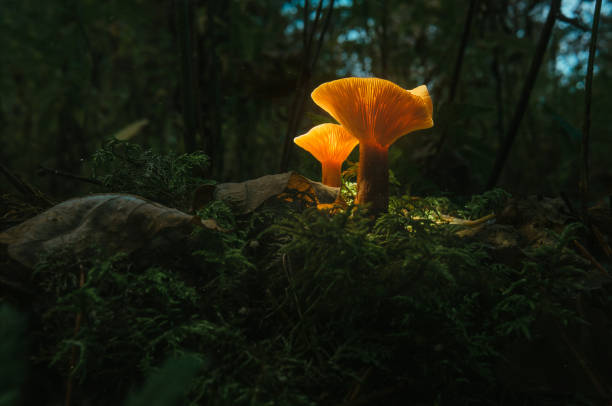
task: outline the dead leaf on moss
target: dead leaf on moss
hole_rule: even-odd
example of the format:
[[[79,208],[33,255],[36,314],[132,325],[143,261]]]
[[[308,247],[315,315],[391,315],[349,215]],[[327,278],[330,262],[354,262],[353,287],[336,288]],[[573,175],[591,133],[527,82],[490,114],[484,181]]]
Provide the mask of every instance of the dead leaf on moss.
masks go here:
[[[83,253],[94,246],[109,254],[119,251],[130,253],[150,243],[156,238],[166,236],[178,231],[185,235],[191,230],[190,224],[216,230],[221,230],[213,219],[202,220],[196,217],[134,195],[122,194],[97,194],[80,198],[71,199],[56,205],[44,212],[12,228],[0,233],[0,243],[8,244],[8,254],[17,261],[29,267],[33,267],[41,256],[57,250],[68,250],[77,255]]]
[[[318,182],[313,181],[293,172],[279,174],[269,175],[239,183],[222,183],[214,186],[204,185],[196,190],[192,207],[197,210],[212,200],[221,200],[228,204],[236,214],[247,214],[255,210],[268,199],[275,197],[291,202],[298,200],[314,205],[329,204],[336,202],[339,195],[340,188],[329,187]]]

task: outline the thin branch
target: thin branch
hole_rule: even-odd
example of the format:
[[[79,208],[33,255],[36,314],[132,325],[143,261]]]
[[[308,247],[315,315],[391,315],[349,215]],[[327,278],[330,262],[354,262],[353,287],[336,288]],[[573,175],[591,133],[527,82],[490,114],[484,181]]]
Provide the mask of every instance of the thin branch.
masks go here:
[[[53,206],[54,203],[49,199],[45,197],[43,193],[37,190],[19,177],[18,175],[14,174],[6,167],[0,163],[0,172],[3,173],[10,183],[23,195],[30,200],[30,202],[43,207],[48,207]]]
[[[309,15],[309,0],[305,0],[303,12],[303,49],[307,49],[308,43],[308,39],[307,35],[308,31]]]
[[[314,38],[317,28],[319,22],[321,18],[321,15],[323,2],[324,1],[320,0],[317,8],[310,37],[309,36],[308,53],[308,57],[310,57],[310,52],[312,48],[312,42]]]
[[[567,23],[573,26],[574,27],[586,32],[587,31],[589,31],[589,28],[582,23],[577,17],[575,18],[571,18],[565,15],[564,15],[561,11],[557,17],[559,21]]]
[[[303,44],[301,68],[296,83],[296,89],[289,111],[287,129],[284,140],[280,166],[281,172],[285,172],[288,168],[288,164],[291,147],[291,138],[294,133],[294,123],[299,109],[300,101],[303,97],[302,92],[303,85],[306,68],[310,58],[310,47],[314,33],[314,29],[308,32],[309,10],[309,3],[307,0],[304,5],[304,15],[303,13],[304,27],[302,33]],[[319,4],[321,4],[322,0],[320,0]]]
[[[503,80],[499,64],[499,49],[497,46],[494,50],[493,60],[491,68],[495,79],[495,92],[497,108],[497,123],[499,139],[501,140],[503,136],[504,132],[504,114],[503,91]]]
[[[586,359],[575,347],[571,342],[565,333],[563,328],[557,320],[555,323],[559,336],[565,344],[588,378],[593,386],[601,397],[610,401],[610,391],[599,378]]]
[[[388,76],[388,29],[389,21],[388,14],[388,0],[382,0],[381,11],[381,23],[380,21],[381,29],[380,47],[381,57],[381,77],[386,79]]]
[[[49,174],[62,177],[71,179],[87,183],[103,186],[104,184],[100,181],[96,179],[84,177],[76,175],[66,172],[54,169],[47,168],[39,164],[38,169],[38,173],[40,176],[44,175]]]
[[[182,113],[184,125],[184,133],[183,137],[185,150],[190,152],[196,149],[196,144],[197,132],[196,123],[197,107],[195,101],[195,95],[197,91],[195,87],[194,59],[193,56],[194,51],[193,20],[193,3],[189,0],[179,0],[176,4],[177,23],[179,34],[178,38],[181,57],[181,84],[182,100],[183,104],[182,109]],[[211,155],[210,151],[205,151]]]
[[[587,212],[589,185],[589,147],[590,137],[591,115],[592,88],[594,59],[596,51],[597,36],[602,0],[597,0],[596,2],[592,27],[587,70],[585,82],[585,106],[584,119],[582,133],[581,156],[581,177],[579,186],[581,198],[581,207],[584,220],[588,222]]]
[[[573,240],[574,245],[575,245],[583,256],[590,261],[593,266],[598,270],[605,275],[608,275],[608,271],[601,265],[585,247],[576,240]]]
[[[525,80],[517,106],[506,136],[498,152],[492,172],[486,186],[487,190],[493,188],[497,183],[519,129],[519,127],[527,107],[529,100],[532,91],[547,48],[558,12],[559,12],[561,0],[552,0],[548,15],[540,36],[531,64],[529,71]]]
[[[466,18],[462,35],[460,47],[455,64],[453,74],[451,81],[451,85],[449,98],[449,102],[452,102],[455,98],[456,92],[458,85],[461,73],[465,51],[469,37],[473,18],[475,13],[476,8],[477,0],[470,0],[470,2]]]
[[[328,29],[335,0],[331,0],[328,7],[327,15],[318,40],[317,47],[315,51],[310,69],[311,73],[314,70],[316,62],[318,61],[318,59],[322,45],[324,41],[324,36]]]
[[[470,2],[465,21],[460,46],[456,59],[451,80],[448,103],[450,104],[454,101],[462,69],[463,61],[466,48],[470,33],[473,18],[475,14],[476,6],[478,0],[470,0]],[[448,131],[448,125],[446,125],[442,131],[440,138],[435,147],[433,157],[438,157],[441,150],[447,139]]]
[[[303,34],[309,38],[304,42],[307,44],[303,54],[302,65],[296,86],[296,91],[291,105],[287,129],[284,141],[280,167],[281,172],[287,171],[292,147],[292,139],[296,132],[302,117],[305,103],[308,95],[307,92],[310,82],[310,78],[316,64],[326,31],[328,30],[330,18],[333,10],[334,0],[331,0],[328,7],[327,15],[319,35],[315,52],[313,57],[311,57],[311,52],[316,29],[321,17],[322,5],[323,1],[319,0],[317,11],[309,34],[305,30]]]
[[[599,229],[599,228],[592,224],[591,225],[591,229],[596,238],[596,239],[600,246],[603,251],[608,258],[612,258],[612,249]]]

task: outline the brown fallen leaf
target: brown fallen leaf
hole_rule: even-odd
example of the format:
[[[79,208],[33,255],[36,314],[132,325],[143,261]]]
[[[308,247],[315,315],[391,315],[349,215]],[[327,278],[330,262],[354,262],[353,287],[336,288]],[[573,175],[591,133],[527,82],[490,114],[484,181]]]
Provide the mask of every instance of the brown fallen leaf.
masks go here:
[[[177,231],[184,235],[191,230],[191,224],[211,229],[222,231],[215,221],[210,219],[204,220],[199,218],[148,200],[140,196],[125,194],[96,194],[89,196],[67,200],[20,224],[0,233],[0,243],[8,245],[7,251],[10,257],[28,267],[33,267],[41,256],[57,250],[69,250],[77,255],[83,253],[94,246],[107,253],[120,252],[130,253],[150,243],[155,239],[172,234]]]
[[[203,185],[195,191],[192,208],[197,210],[212,200],[221,200],[228,204],[236,214],[246,214],[255,210],[268,199],[275,197],[291,202],[298,199],[314,205],[335,203],[339,195],[340,188],[330,187],[308,179],[294,172],[288,172],[280,174],[269,175],[239,183],[223,183],[215,185]]]

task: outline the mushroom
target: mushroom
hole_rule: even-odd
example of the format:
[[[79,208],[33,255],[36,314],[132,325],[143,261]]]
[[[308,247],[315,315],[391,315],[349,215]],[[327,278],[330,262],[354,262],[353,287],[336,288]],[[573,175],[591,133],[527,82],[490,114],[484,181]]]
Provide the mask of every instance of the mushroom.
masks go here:
[[[322,164],[322,183],[328,186],[337,187],[341,187],[341,168],[342,164],[359,141],[349,133],[346,129],[341,126],[336,124],[326,123],[314,127],[305,134],[294,138],[294,142],[299,146],[312,154]]]
[[[403,135],[418,130],[433,127],[432,113],[433,105],[426,86],[422,85],[411,90],[406,90],[387,80],[376,78],[345,78],[321,84],[311,94],[313,101],[329,113],[359,141],[360,155],[358,177],[358,191],[356,204],[370,204],[370,209],[374,214],[388,209],[388,147]]]

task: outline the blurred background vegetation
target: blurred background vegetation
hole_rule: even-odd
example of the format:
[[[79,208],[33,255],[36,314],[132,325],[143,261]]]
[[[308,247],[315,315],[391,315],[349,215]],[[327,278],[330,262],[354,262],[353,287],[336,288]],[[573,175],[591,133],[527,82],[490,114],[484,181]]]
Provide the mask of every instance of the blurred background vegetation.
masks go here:
[[[551,1],[534,0],[346,0],[326,1],[282,0],[59,0],[42,2],[33,0],[2,0],[0,19],[0,157],[5,166],[57,198],[95,190],[93,185],[49,174],[44,168],[91,177],[90,157],[109,136],[144,118],[149,122],[132,141],[159,151],[191,152],[202,149],[212,160],[205,177],[219,181],[241,181],[291,168],[318,180],[319,164],[291,142],[283,160],[285,142],[307,131],[312,125],[333,120],[310,101],[310,92],[322,82],[352,75],[384,77],[408,89],[426,83],[433,97],[435,127],[401,139],[391,149],[391,168],[403,189],[418,193],[444,192],[465,195],[482,191],[492,171],[495,156],[511,122]],[[584,117],[584,81],[594,1],[564,0],[517,136],[498,184],[514,193],[575,194],[578,187],[581,133]],[[612,171],[608,162],[612,153],[612,130],[607,122],[612,99],[611,8],[608,2],[602,10],[594,77],[591,140],[592,202],[612,193]],[[10,191],[10,184],[2,177],[0,190]],[[463,48],[462,39],[468,21],[469,34]],[[438,139],[444,134],[446,140],[438,152]],[[459,75],[457,60],[462,55]]]

